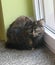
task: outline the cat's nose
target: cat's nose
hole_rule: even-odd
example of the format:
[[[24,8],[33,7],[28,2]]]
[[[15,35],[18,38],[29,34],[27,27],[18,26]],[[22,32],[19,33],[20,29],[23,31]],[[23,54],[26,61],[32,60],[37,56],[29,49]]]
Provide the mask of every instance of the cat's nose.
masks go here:
[[[33,32],[33,37],[37,36],[36,35],[34,31]]]
[[[34,31],[31,32],[34,34]]]

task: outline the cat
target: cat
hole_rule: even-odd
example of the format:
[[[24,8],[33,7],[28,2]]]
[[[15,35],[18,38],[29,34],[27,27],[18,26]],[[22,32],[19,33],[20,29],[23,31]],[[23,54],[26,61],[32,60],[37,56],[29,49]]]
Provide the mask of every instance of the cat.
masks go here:
[[[44,30],[43,26],[40,19],[40,21],[35,21],[30,18],[26,16],[21,16],[17,18],[9,27],[7,31],[7,37],[6,48],[12,48],[21,50],[25,50],[37,48],[38,46],[39,45],[43,43],[44,35]]]

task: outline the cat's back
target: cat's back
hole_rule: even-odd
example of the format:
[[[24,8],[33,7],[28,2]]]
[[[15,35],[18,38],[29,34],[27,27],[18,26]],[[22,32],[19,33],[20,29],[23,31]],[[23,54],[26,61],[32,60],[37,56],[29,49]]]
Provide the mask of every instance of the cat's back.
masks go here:
[[[11,25],[12,28],[17,27],[22,27],[23,28],[27,22],[29,22],[33,20],[29,19],[30,18],[25,16],[21,16],[17,18]]]

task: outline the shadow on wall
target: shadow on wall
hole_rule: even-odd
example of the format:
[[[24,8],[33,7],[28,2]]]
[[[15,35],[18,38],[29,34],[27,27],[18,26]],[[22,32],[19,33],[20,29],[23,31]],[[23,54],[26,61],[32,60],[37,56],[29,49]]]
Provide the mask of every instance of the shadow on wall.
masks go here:
[[[0,1],[0,40],[4,40],[5,38],[5,34],[4,23],[2,11],[1,0]]]

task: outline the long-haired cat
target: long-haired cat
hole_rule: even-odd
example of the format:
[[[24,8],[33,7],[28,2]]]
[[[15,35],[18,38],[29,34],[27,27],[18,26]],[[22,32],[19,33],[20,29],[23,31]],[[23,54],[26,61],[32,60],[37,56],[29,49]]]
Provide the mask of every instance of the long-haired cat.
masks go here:
[[[36,48],[43,43],[44,31],[43,24],[42,26],[41,20],[39,21],[34,21],[28,17],[26,16],[21,16],[17,18],[9,27],[7,31],[7,38],[6,47],[9,48],[13,48],[21,50],[28,49]]]

